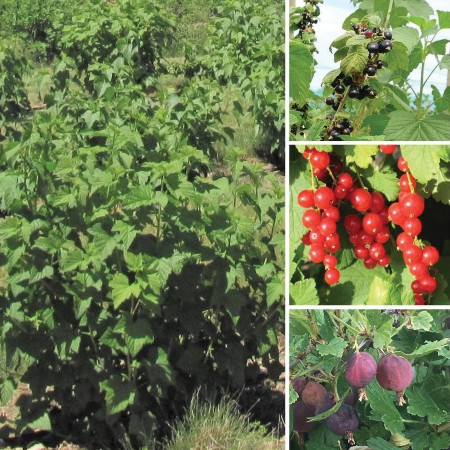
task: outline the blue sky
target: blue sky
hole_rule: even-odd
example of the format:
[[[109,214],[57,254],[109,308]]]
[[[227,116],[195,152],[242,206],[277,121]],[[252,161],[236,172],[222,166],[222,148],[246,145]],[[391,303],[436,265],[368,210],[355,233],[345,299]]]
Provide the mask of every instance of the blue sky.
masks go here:
[[[343,34],[342,23],[355,9],[354,5],[348,0],[325,0],[321,8],[321,13],[319,23],[315,25],[316,35],[318,39],[316,45],[319,51],[318,56],[316,53],[316,58],[319,64],[316,67],[316,73],[311,87],[314,92],[321,88],[321,82],[325,74],[338,66],[333,59],[333,55],[329,50],[331,42],[338,36]],[[441,92],[445,89],[447,79],[447,71],[443,70],[437,70],[431,77],[427,85],[426,94],[431,92],[430,85],[435,84]],[[428,2],[434,10],[449,10],[447,0],[428,0]],[[410,76],[410,80],[413,87],[417,87],[420,79],[420,70],[416,69]],[[450,30],[441,30],[438,35],[438,39],[450,38]],[[435,59],[430,56],[428,60],[426,70],[431,71],[434,66]],[[300,0],[295,1],[300,6],[305,3]]]

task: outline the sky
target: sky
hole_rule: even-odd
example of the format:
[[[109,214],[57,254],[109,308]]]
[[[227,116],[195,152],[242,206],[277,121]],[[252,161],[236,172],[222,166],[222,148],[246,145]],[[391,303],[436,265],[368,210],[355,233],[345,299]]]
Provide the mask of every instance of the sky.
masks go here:
[[[316,67],[316,72],[311,87],[313,91],[321,90],[321,82],[326,73],[338,67],[333,59],[333,55],[329,50],[330,44],[335,38],[344,33],[342,26],[343,21],[355,10],[354,5],[348,0],[325,0],[323,5],[321,5],[321,14],[319,19],[319,23],[315,25],[316,36],[318,40],[316,44],[319,54],[314,54],[318,63]],[[436,85],[442,93],[447,83],[447,70],[436,70],[428,82],[424,93],[430,94],[432,84]],[[448,0],[428,0],[429,5],[435,10],[449,10],[449,4]],[[410,76],[411,83],[414,88],[418,88],[420,77],[420,69],[416,69]],[[450,30],[441,30],[438,35],[437,39],[450,39]],[[434,66],[435,58],[431,56],[427,60],[426,71],[430,72]],[[298,6],[305,4],[300,0],[295,0]]]

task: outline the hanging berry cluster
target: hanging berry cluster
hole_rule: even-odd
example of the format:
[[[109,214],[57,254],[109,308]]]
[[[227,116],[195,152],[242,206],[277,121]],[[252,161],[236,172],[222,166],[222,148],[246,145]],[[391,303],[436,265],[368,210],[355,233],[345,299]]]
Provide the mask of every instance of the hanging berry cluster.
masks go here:
[[[386,268],[392,263],[386,247],[393,240],[390,227],[400,226],[403,230],[396,238],[396,246],[403,254],[404,260],[410,272],[415,278],[411,286],[416,304],[424,304],[426,296],[432,294],[436,289],[436,281],[429,269],[439,261],[439,251],[433,246],[424,246],[418,237],[422,229],[420,217],[426,207],[423,198],[415,191],[417,183],[410,171],[406,160],[401,156],[398,161],[398,168],[403,173],[399,180],[400,193],[397,201],[389,205],[381,192],[367,190],[357,172],[358,183],[349,172],[343,172],[343,165],[336,154],[307,147],[302,156],[309,161],[312,181],[311,189],[302,190],[298,195],[298,204],[307,210],[302,215],[302,223],[309,230],[302,238],[302,243],[310,247],[309,258],[313,263],[323,263],[325,270],[325,282],[330,285],[338,284],[340,276],[336,254],[341,248],[341,242],[337,229],[337,224],[341,217],[340,207],[344,201],[348,202],[353,210],[343,218],[343,224],[348,234],[356,258],[361,259],[366,269],[373,269],[378,265]],[[380,151],[385,154],[392,154],[396,149],[397,145],[380,145]],[[326,184],[316,188],[316,179]]]
[[[366,83],[367,79],[377,76],[377,71],[383,69],[385,64],[380,58],[380,54],[386,53],[392,50],[392,32],[388,30],[384,31],[379,28],[369,28],[364,24],[353,23],[352,27],[355,33],[371,40],[366,46],[368,53],[368,59],[365,67],[362,72],[356,71],[350,75],[345,76],[342,72],[330,83],[334,90],[334,97],[330,96],[326,98],[325,103],[333,108],[334,111],[340,112],[344,109],[347,98],[362,100],[366,98],[374,100],[377,96],[377,91],[372,87]],[[353,130],[353,126],[348,119],[340,120],[335,114],[331,120],[330,124],[326,130],[326,134],[322,139],[338,141],[342,140],[341,135],[349,135]]]

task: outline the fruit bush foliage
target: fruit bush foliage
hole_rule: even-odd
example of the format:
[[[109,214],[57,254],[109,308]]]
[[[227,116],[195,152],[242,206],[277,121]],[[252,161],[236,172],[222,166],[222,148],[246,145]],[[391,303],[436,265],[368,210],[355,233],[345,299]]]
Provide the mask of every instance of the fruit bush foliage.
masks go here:
[[[370,140],[407,141],[443,141],[449,139],[448,117],[450,109],[450,87],[442,92],[428,81],[432,72],[450,70],[450,61],[446,49],[449,41],[439,35],[441,30],[450,29],[450,11],[434,11],[425,0],[419,0],[412,3],[402,0],[381,0],[376,2],[355,0],[356,9],[343,23],[344,34],[335,38],[331,45],[335,52],[334,58],[339,67],[329,72],[322,81],[324,87],[323,98],[310,91],[310,86],[320,54],[316,55],[314,24],[308,27],[299,19],[301,13],[311,14],[313,20],[320,20],[320,2],[313,1],[291,11],[290,73],[290,86],[291,108],[290,121],[292,140],[364,140],[370,136]],[[417,86],[411,86],[411,73],[419,67],[421,75]],[[339,123],[345,119],[351,121],[351,128],[345,127],[339,128]],[[430,87],[433,95],[426,95],[423,90]],[[333,104],[331,96],[333,92],[337,95]],[[431,66],[425,70],[425,60]]]
[[[450,421],[450,406],[448,400],[448,391],[450,387],[450,333],[449,329],[450,313],[445,310],[422,311],[332,310],[294,311],[290,311],[290,425],[291,431],[290,448],[312,450],[348,448],[345,437],[331,432],[330,428],[338,432],[343,429],[352,428],[357,448],[369,448],[373,450],[392,450],[400,448],[416,450],[447,450],[450,445],[449,425]],[[359,370],[371,374],[364,382],[369,381],[365,388],[366,399],[355,399],[350,384],[362,379],[351,363],[358,351],[364,358]],[[316,403],[322,399],[328,400],[316,412],[309,413],[310,421],[293,417],[293,411],[304,407],[305,403]],[[386,388],[386,376],[403,386],[411,380],[411,364],[413,369],[413,380],[404,390],[403,396],[406,403],[400,407],[395,385],[389,384],[390,388]],[[401,370],[388,359],[394,359],[401,362]],[[377,363],[375,376],[370,361]],[[308,380],[310,387],[307,393],[304,385]],[[293,428],[299,433],[304,432],[303,436],[294,434]],[[304,446],[299,445],[302,437],[304,441]],[[349,420],[349,410],[353,418]],[[353,407],[357,417],[355,421]]]
[[[23,406],[14,427],[18,434],[30,428],[48,429],[99,446],[116,448],[128,438],[135,448],[149,444],[154,432],[168,432],[167,421],[181,413],[181,406],[196,386],[237,388],[253,373],[247,361],[262,362],[275,377],[280,371],[276,330],[281,323],[283,247],[283,186],[275,174],[262,170],[263,164],[246,162],[242,150],[228,148],[226,157],[230,168],[227,176],[206,174],[213,169],[213,142],[227,139],[221,123],[222,101],[226,87],[205,75],[192,77],[177,93],[169,93],[159,82],[164,66],[161,52],[175,34],[175,22],[169,12],[157,2],[121,0],[113,3],[94,0],[65,27],[61,43],[61,57],[56,62],[46,109],[28,116],[19,123],[3,122],[0,161],[0,341],[7,362],[0,375],[0,400],[6,404],[17,386],[17,360],[26,367],[19,381],[28,383],[37,401]],[[249,28],[255,11],[248,8],[240,26]],[[234,60],[225,61],[228,71]],[[264,22],[264,9],[257,8]],[[20,82],[13,86],[23,92]],[[255,43],[242,41],[242,47]],[[242,68],[236,60],[236,73]]]
[[[450,198],[449,177],[450,149],[444,146],[417,146],[413,145],[389,146],[391,154],[385,154],[376,145],[360,145],[356,146],[318,146],[318,151],[328,152],[329,168],[334,174],[334,181],[326,170],[315,169],[302,155],[307,147],[301,146],[291,148],[290,184],[290,303],[295,304],[385,304],[449,304],[449,238],[448,234]],[[299,192],[310,191],[314,185],[317,194],[326,186],[332,188],[337,196],[339,188],[344,191],[344,196],[333,198],[334,206],[322,212],[322,231],[331,235],[325,245],[327,256],[313,254],[319,250],[305,240],[310,230],[305,227],[305,218],[311,211],[299,206]],[[407,222],[422,228],[414,242],[417,230],[406,230],[414,236],[408,241],[420,255],[417,261],[408,253],[403,253],[403,245],[399,242],[406,235],[398,221],[392,222],[392,211],[397,208],[398,198],[405,196],[404,189],[409,191],[408,178],[417,181],[414,198],[422,204],[424,211],[420,216]],[[365,222],[372,216],[387,224],[378,230],[386,233],[377,240],[382,245],[369,242],[356,242],[349,231],[348,220],[356,215]],[[351,193],[347,194],[342,184],[343,177],[348,177],[353,186],[349,192],[361,191],[364,196],[380,199],[383,212],[379,215],[371,213],[365,208],[358,210]],[[440,252],[439,263],[426,259],[424,264],[429,267],[412,267],[414,262],[421,262],[421,250],[430,244]],[[413,283],[415,278],[425,278],[429,295],[425,294],[425,299],[413,296],[422,293]],[[398,169],[398,162],[406,161],[410,171],[406,174]],[[331,212],[336,213],[336,218],[324,220]],[[424,273],[418,274],[424,268]]]

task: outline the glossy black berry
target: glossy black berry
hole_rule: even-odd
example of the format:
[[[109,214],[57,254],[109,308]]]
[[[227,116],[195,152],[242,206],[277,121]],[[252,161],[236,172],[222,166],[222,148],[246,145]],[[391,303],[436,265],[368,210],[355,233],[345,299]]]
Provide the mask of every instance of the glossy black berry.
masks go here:
[[[376,42],[370,42],[367,46],[367,51],[368,49],[369,53],[378,53],[379,51],[379,44]]]
[[[338,110],[339,106],[339,105],[340,104],[336,103],[332,105],[333,110],[336,111]]]
[[[350,125],[347,127],[350,131],[351,132],[352,132],[354,128],[352,127],[354,126]]]
[[[371,99],[372,99],[376,98],[377,94],[376,90],[372,89],[373,90],[368,91],[367,96]]]
[[[390,40],[392,40],[392,32],[390,31],[385,31],[384,34],[385,39]]]
[[[345,86],[349,86],[353,83],[353,79],[350,77],[345,77],[343,80],[343,83]]]
[[[364,72],[363,73],[368,75],[369,76],[373,76],[375,75],[377,71],[377,67],[373,66],[367,66],[364,70]]]
[[[348,92],[349,97],[354,99],[359,97],[360,91],[359,87],[355,86],[354,86],[350,88],[349,93]]]
[[[345,135],[349,135],[351,132],[350,128],[345,128],[342,130],[342,134]]]
[[[384,67],[384,61],[382,60],[378,60],[376,64],[377,65],[377,69],[383,69]]]
[[[339,131],[335,130],[333,130],[332,132],[331,130],[330,136],[332,140],[341,140]]]
[[[378,45],[380,54],[381,53],[386,53],[392,50],[392,41],[388,40],[382,40]]]
[[[334,90],[336,94],[343,94],[345,91],[345,87],[343,85],[339,84],[340,85],[336,86]]]
[[[325,101],[326,104],[330,106],[334,104],[335,101],[333,97],[327,97]]]
[[[349,119],[345,118],[346,119],[343,119],[341,123],[343,127],[347,127],[350,126],[350,123]]]

